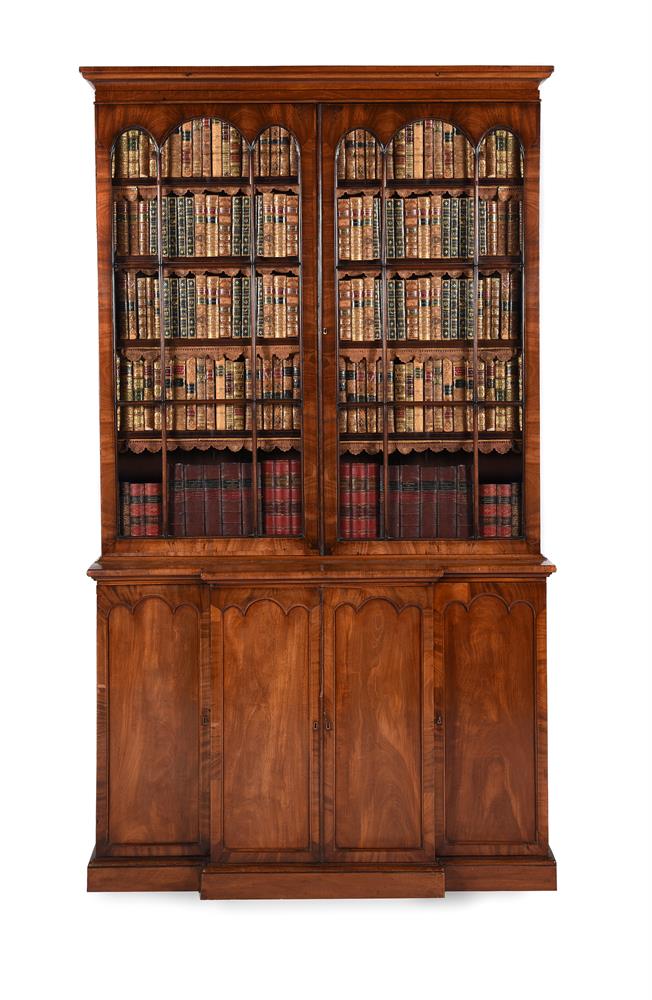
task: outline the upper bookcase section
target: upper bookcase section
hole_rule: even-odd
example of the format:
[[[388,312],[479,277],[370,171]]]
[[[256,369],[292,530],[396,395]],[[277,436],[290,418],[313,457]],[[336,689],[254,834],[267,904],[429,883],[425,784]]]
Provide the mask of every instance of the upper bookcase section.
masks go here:
[[[137,104],[146,101],[169,101],[171,92],[183,93],[191,101],[248,101],[264,103],[272,96],[275,101],[315,101],[317,95],[320,102],[355,101],[447,101],[539,101],[538,86],[554,71],[552,66],[313,67],[82,67],[80,71],[96,90],[96,103]]]

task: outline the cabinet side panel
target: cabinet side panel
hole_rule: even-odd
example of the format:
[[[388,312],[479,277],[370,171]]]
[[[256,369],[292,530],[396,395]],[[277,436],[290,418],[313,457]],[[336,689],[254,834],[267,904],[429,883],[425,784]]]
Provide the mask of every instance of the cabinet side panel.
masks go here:
[[[121,604],[114,607],[109,614],[108,656],[109,782],[109,839],[112,845],[195,845],[200,841],[199,820],[199,616],[196,608],[186,604],[172,608],[163,598],[145,597],[133,608]]]
[[[480,594],[468,604],[455,601],[444,610],[443,645],[445,672],[445,708],[446,842],[456,845],[471,845],[484,844],[525,846],[537,840],[536,780],[536,643],[534,607],[523,600],[509,604],[495,594]]]
[[[228,852],[262,852],[309,851],[311,846],[311,760],[312,756],[310,630],[310,609],[302,606],[295,606],[286,611],[273,600],[258,599],[245,608],[231,607],[224,612],[223,627],[223,849]]]

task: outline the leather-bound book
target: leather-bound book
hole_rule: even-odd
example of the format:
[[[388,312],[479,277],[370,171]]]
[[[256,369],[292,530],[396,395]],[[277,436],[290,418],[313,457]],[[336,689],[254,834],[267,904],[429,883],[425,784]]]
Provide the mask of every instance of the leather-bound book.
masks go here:
[[[438,538],[455,538],[457,533],[457,476],[455,466],[438,466],[438,483]]]
[[[480,525],[482,537],[496,537],[497,533],[497,484],[488,484],[484,483],[479,486],[480,494],[479,500],[480,510]]]
[[[240,536],[242,532],[242,505],[240,467],[241,463],[235,462],[223,462],[221,468],[222,502],[222,527],[224,536]]]
[[[456,515],[457,523],[456,538],[471,538],[473,521],[472,486],[472,467],[461,463],[456,469],[457,479],[457,492]]]
[[[130,524],[130,533],[132,537],[145,537],[145,517],[144,513],[145,483],[129,483],[130,510],[129,518]]]
[[[419,496],[420,508],[420,537],[426,539],[434,539],[437,534],[437,467],[433,465],[422,465],[420,469],[420,492]]]
[[[420,470],[418,465],[407,464],[401,465],[400,499],[400,538],[409,539],[419,538],[421,534],[420,515]]]

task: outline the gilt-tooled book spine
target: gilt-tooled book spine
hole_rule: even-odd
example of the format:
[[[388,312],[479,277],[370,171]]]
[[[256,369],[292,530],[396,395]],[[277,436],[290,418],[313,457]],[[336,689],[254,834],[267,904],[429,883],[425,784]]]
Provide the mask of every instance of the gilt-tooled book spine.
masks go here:
[[[484,483],[480,485],[480,511],[481,533],[482,537],[497,537],[497,484],[488,484]]]
[[[455,466],[439,466],[438,471],[438,538],[455,538],[457,533],[457,475]]]

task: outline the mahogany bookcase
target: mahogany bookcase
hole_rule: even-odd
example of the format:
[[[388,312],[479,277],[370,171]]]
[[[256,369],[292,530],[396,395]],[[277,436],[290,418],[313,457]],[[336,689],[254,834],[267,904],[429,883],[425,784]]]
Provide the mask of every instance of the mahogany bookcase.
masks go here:
[[[548,844],[545,589],[553,567],[539,551],[539,86],[552,67],[81,68],[95,91],[99,306],[102,553],[90,569],[98,600],[97,836],[88,871],[89,890],[198,890],[203,898],[274,897],[440,896],[448,889],[555,889],[557,868]]]

